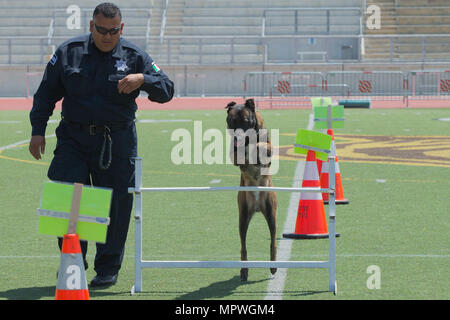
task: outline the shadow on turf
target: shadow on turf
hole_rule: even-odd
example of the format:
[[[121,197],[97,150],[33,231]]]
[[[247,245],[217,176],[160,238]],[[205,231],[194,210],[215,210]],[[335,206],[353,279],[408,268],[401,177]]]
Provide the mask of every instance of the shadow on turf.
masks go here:
[[[48,286],[46,287],[34,287],[20,288],[8,290],[0,293],[0,298],[5,298],[9,300],[37,300],[43,298],[55,297],[55,286]]]
[[[145,291],[136,294],[142,296],[166,297],[170,297],[171,300],[174,295],[180,295],[172,299],[176,300],[192,300],[213,299],[217,299],[229,297],[231,295],[236,295],[235,291],[240,287],[270,280],[268,278],[255,281],[251,281],[243,282],[240,280],[240,276],[235,276],[228,280],[216,282],[192,292],[172,291]],[[261,292],[255,292],[243,292],[238,294],[243,295],[247,295],[245,296],[256,294],[260,297]]]
[[[249,291],[247,292],[235,292],[239,287],[243,287],[257,283],[263,282],[267,282],[270,278],[253,281],[242,282],[239,276],[235,276],[228,280],[213,283],[206,287],[201,288],[195,291],[186,293],[177,297],[173,300],[193,300],[212,299],[216,299],[225,298],[234,295],[250,296],[254,295],[258,297],[262,295],[264,296],[268,293],[266,291],[262,292]],[[328,291],[296,291],[294,292],[290,291],[288,292],[283,292],[283,295],[296,296],[307,296],[315,294],[324,293]]]
[[[214,299],[226,298],[233,295],[236,296],[252,296],[259,297],[268,293],[266,291],[262,292],[251,291],[247,292],[235,292],[238,288],[257,283],[268,281],[268,278],[255,281],[240,282],[240,276],[235,276],[228,280],[216,282],[192,292],[187,292],[183,294],[180,292],[146,292],[138,293],[138,295],[153,295],[158,296],[163,295],[182,294],[173,300],[191,300]],[[0,293],[0,298],[5,298],[9,300],[38,300],[44,298],[54,298],[55,292],[55,286],[49,286],[45,287],[33,287],[12,289]],[[89,290],[90,296],[92,298],[100,298],[110,296],[128,295],[130,292],[120,292],[102,291],[107,289],[103,288],[96,290]],[[288,296],[292,297],[301,296],[308,296],[322,293],[326,293],[329,291],[284,291],[282,296]],[[272,293],[272,295],[276,295],[276,293]]]
[[[211,283],[209,286],[201,288],[195,291],[186,293],[175,298],[175,300],[199,300],[208,298],[211,299],[218,299],[230,296],[238,287],[252,284],[260,282],[267,281],[267,279],[264,279],[256,281],[251,281],[243,282],[240,280],[240,276],[235,276],[228,280]]]
[[[0,293],[0,299],[4,298],[8,300],[36,300],[49,298],[54,299],[56,290],[56,286],[49,286],[47,287],[36,287],[20,288],[8,290]],[[109,288],[100,288],[95,290],[93,289],[89,289],[90,298],[99,298],[103,297],[112,296],[129,295],[129,292],[122,292],[100,291],[102,290],[106,290]]]

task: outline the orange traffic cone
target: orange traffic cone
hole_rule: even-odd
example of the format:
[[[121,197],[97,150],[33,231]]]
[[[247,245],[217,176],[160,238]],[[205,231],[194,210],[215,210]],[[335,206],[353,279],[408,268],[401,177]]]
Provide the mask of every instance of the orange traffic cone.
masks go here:
[[[344,197],[344,193],[342,185],[341,176],[339,167],[338,158],[336,154],[336,150],[333,131],[332,129],[328,129],[327,134],[332,136],[332,143],[331,147],[332,153],[335,157],[335,204],[349,204],[349,200]],[[329,162],[323,162],[320,177],[321,188],[328,188],[329,176]],[[329,200],[329,193],[322,193],[323,200],[324,204],[328,204]]]
[[[297,239],[310,239],[329,238],[323,201],[320,193],[309,193],[301,192],[298,209],[296,225],[294,233],[287,234],[283,234],[283,237]],[[308,150],[303,180],[302,187],[316,187],[320,188],[320,184],[314,151]]]
[[[322,167],[322,163],[324,162],[320,159],[316,158],[316,162],[318,170],[318,174],[320,178]],[[325,134],[325,130],[320,130],[320,132]]]
[[[89,294],[87,284],[79,239],[77,234],[68,234],[64,235],[61,255],[61,261],[58,273],[58,280],[56,288],[55,300],[89,300]]]
[[[323,161],[319,159],[316,159],[317,169],[318,167],[318,173],[319,177],[320,177],[322,169],[323,164],[322,166]]]

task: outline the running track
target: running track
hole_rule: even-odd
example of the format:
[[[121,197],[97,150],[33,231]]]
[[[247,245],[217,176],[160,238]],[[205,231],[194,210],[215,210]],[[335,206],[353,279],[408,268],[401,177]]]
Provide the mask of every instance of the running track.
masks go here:
[[[205,98],[193,97],[184,97],[182,98],[173,98],[170,102],[163,104],[154,103],[145,98],[139,98],[136,100],[139,109],[144,110],[217,110],[224,109],[230,101],[234,101],[238,103],[243,103],[244,99],[241,97],[209,97]],[[33,99],[21,98],[0,98],[0,110],[31,110]],[[435,100],[409,100],[409,108],[450,108],[450,100],[437,99]],[[377,101],[371,100],[371,108],[406,108],[406,104],[401,100],[393,101]],[[292,106],[274,106],[273,109],[294,108],[310,109],[310,106]],[[61,108],[61,102],[58,102],[56,106],[57,110]],[[262,109],[269,109],[269,106],[265,107],[263,105]]]

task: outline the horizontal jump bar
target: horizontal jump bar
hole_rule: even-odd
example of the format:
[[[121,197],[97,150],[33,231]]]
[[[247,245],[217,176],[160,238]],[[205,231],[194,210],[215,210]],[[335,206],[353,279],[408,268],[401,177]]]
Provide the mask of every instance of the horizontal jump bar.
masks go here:
[[[65,219],[69,220],[70,218],[70,213],[62,212],[51,210],[42,209],[38,208],[36,213],[40,216]],[[110,218],[98,217],[82,215],[79,215],[78,220],[84,222],[94,223],[98,224],[109,225],[110,221]]]
[[[314,118],[314,121],[319,122],[328,122],[328,118]],[[343,118],[332,118],[331,120],[333,121],[331,122],[344,121],[346,120]]]
[[[302,188],[280,187],[271,187],[249,186],[232,186],[230,187],[165,187],[143,188],[136,190],[136,188],[128,188],[128,193],[141,192],[181,192],[204,191],[260,191],[291,192],[300,192],[309,193],[316,192],[325,193],[334,192],[334,189],[326,188]]]
[[[328,261],[140,261],[141,268],[328,268],[330,264]]]

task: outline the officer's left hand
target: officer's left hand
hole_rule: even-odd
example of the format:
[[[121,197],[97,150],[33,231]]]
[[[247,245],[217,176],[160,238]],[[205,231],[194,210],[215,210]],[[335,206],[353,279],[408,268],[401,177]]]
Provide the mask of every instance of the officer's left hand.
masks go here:
[[[119,93],[128,94],[142,86],[144,82],[144,77],[142,73],[138,74],[130,74],[125,77],[118,82],[118,89]]]

